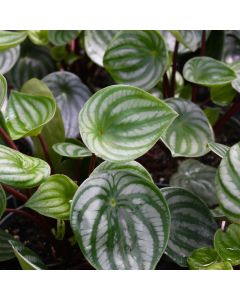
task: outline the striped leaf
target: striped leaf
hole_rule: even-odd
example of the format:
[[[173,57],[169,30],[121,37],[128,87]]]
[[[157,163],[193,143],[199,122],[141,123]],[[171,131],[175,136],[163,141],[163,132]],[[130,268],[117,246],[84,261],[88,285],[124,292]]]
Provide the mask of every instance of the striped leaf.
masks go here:
[[[25,32],[1,31],[0,32],[0,51],[3,50],[5,50],[9,48],[14,47],[23,42],[27,36],[27,32],[23,31]]]
[[[227,146],[219,143],[211,142],[212,143],[208,143],[208,146],[211,150],[212,151],[220,157],[222,158],[226,155],[227,151],[231,148]]]
[[[79,32],[78,30],[49,30],[48,33],[48,38],[50,42],[56,46],[66,45],[69,42],[74,39],[78,36]]]
[[[7,82],[5,78],[1,73],[0,76],[0,111],[7,95]]]
[[[197,50],[200,47],[202,35],[202,30],[170,30],[171,34],[176,38],[176,40],[182,44],[187,48],[193,52]]]
[[[8,104],[6,110],[6,124],[8,128],[10,135],[13,140],[16,140],[22,137],[29,136],[36,136],[41,132],[43,125],[47,124],[53,117],[56,111],[56,103],[54,99],[50,97],[42,96],[36,96],[28,94],[12,91],[9,98]]]
[[[37,190],[27,202],[25,206],[34,210],[43,215],[53,218],[58,219],[65,220],[69,219],[70,207],[70,203],[78,187],[70,178],[64,175],[56,174],[58,175],[53,175],[49,177],[41,184]]]
[[[32,42],[36,45],[47,45],[48,43],[48,31],[46,30],[28,30],[28,36]]]
[[[18,260],[20,265],[23,270],[37,270],[46,269],[46,267],[45,265],[38,256],[37,254],[30,249],[19,242],[14,240],[12,240],[8,242],[10,244],[15,255]]]
[[[195,57],[187,61],[183,69],[183,75],[186,80],[194,83],[206,86],[214,86],[221,85],[229,83],[237,77],[236,72],[231,68],[227,65],[222,62],[209,57],[205,57]]]
[[[47,178],[50,174],[50,168],[46,162],[37,158],[31,157],[14,150],[0,144],[0,182],[4,183],[17,188],[31,188],[37,186]]]
[[[181,163],[178,169],[178,172],[173,175],[170,179],[170,185],[184,188],[190,191],[203,200],[210,207],[217,204],[218,200],[216,196],[215,181],[216,169],[210,166],[205,165],[197,160],[193,159],[188,159]]]
[[[0,220],[5,211],[7,203],[6,195],[4,190],[0,184]]]
[[[238,60],[238,62],[232,65],[233,71],[234,69],[237,75],[237,79],[233,80],[231,83],[232,87],[239,93],[240,93],[240,63]]]
[[[12,48],[2,51],[0,51],[0,73],[4,74],[11,70],[13,66],[14,66],[18,59],[20,54],[20,46],[15,46],[17,47]]]
[[[198,249],[194,250],[187,260],[189,265],[192,270],[232,270],[232,265],[227,262],[223,262],[218,255],[218,254],[213,248],[209,248],[205,247]]]
[[[217,230],[214,237],[214,246],[220,257],[234,266],[240,264],[240,225],[238,224],[230,224],[227,229],[225,233],[220,229]]]
[[[104,54],[108,46],[118,31],[116,30],[86,30],[84,33],[84,44],[87,55],[89,56],[92,61],[99,65],[103,67],[103,60]]]
[[[171,225],[170,236],[167,248],[166,249],[166,254],[174,261],[182,267],[187,267],[187,258],[192,252],[195,249],[206,246],[212,246],[213,237],[217,227],[217,225],[211,213],[206,204],[191,192],[182,188],[172,187],[160,189],[168,203],[171,215]]]
[[[227,152],[222,159],[218,169],[216,177],[216,181],[217,195],[220,202],[220,205],[226,215],[232,218],[240,218],[240,142],[231,147]]]
[[[92,153],[106,160],[119,162],[124,161],[131,161],[147,152],[157,141],[163,133],[176,117],[178,115],[167,104],[148,93],[135,87],[120,85],[106,87],[94,94],[86,103],[80,112],[79,119],[80,133],[84,143]]]
[[[211,101],[216,104],[222,106],[226,106],[230,104],[232,102],[236,95],[236,92],[232,87],[230,83],[228,83],[228,84],[216,86],[211,87],[210,92]]]
[[[137,30],[139,31],[121,31],[114,37],[107,49],[104,56],[104,66],[116,82],[136,86],[145,89],[150,89],[158,83],[166,70],[168,62],[168,51],[164,39],[158,31],[150,30],[144,31]]]
[[[9,234],[3,230],[1,228],[0,230],[0,262],[7,261],[14,258],[15,256],[12,249],[11,245],[9,244],[9,240],[13,240],[13,237]]]
[[[61,111],[64,122],[65,128],[65,133],[67,137],[75,137],[79,134],[78,121],[78,116],[79,112],[89,97],[90,97],[91,93],[87,86],[81,82],[78,76],[72,73],[64,71],[60,71],[47,75],[43,80],[47,85],[52,92],[54,96]]]
[[[91,176],[98,175],[105,172],[118,171],[124,172],[137,175],[138,176],[142,177],[147,180],[153,182],[153,180],[151,176],[147,170],[139,163],[135,161],[131,161],[126,163],[115,163],[104,161],[98,166],[97,166],[91,174]]]
[[[60,155],[66,157],[75,158],[79,158],[88,157],[92,155],[92,153],[83,145],[81,145],[65,142],[61,143],[58,143],[53,145],[53,150]]]
[[[113,171],[92,176],[88,179],[80,186],[73,199],[71,210],[71,225],[76,238],[83,253],[87,260],[97,269],[154,269],[165,249],[168,240],[170,223],[170,216],[167,204],[160,191],[153,183],[133,174],[123,172]]]
[[[197,157],[201,156],[209,152],[208,143],[214,140],[214,134],[211,126],[207,118],[202,110],[195,104],[187,100],[171,98],[165,102],[170,106],[180,115],[175,119],[162,136],[162,140],[166,146],[171,150],[172,156]]]

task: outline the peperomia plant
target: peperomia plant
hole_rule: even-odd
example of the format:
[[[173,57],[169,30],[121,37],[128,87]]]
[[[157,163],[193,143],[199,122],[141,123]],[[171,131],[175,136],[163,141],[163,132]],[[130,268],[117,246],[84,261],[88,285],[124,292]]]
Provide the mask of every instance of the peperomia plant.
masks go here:
[[[240,266],[240,141],[238,114],[240,110],[240,91],[239,32],[217,31],[101,30],[27,30],[21,31],[0,31],[0,253],[0,268],[20,268],[28,270],[51,269],[177,269],[231,270]],[[228,48],[230,41],[235,47]]]

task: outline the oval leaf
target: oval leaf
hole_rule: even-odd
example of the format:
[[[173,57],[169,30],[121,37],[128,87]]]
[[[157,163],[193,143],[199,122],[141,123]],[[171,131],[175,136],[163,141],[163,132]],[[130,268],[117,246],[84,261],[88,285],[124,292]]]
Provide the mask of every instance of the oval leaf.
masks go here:
[[[66,157],[75,158],[79,158],[91,156],[93,154],[83,145],[79,145],[71,143],[65,142],[63,143],[58,143],[53,145],[53,150],[60,155]]]
[[[0,182],[7,184],[14,187],[21,188],[31,188],[37,186],[47,178],[50,174],[50,168],[46,162],[37,158],[31,157],[14,150],[0,144]]]
[[[10,96],[6,110],[6,124],[8,128],[11,138],[14,140],[27,136],[34,136],[38,135],[41,131],[43,126],[50,121],[53,117],[55,113],[56,109],[56,103],[54,99],[50,97],[42,96],[36,96],[17,92],[12,90]]]
[[[212,246],[213,237],[217,227],[217,225],[208,207],[199,198],[189,191],[181,188],[172,187],[160,189],[168,203],[171,215],[171,223],[170,238],[166,250],[166,254],[174,261],[182,267],[187,267],[187,258],[191,253],[195,249],[206,246]]]
[[[158,31],[150,30],[144,31],[137,30],[139,31],[121,31],[115,36],[105,52],[104,59],[104,66],[116,82],[132,85],[146,89],[150,89],[158,83],[166,70],[168,61],[168,51],[164,40]]]
[[[4,190],[0,184],[0,218],[1,218],[5,211],[7,202],[6,197],[5,191]]]
[[[0,74],[0,111],[1,109],[7,95],[7,82],[4,76]]]
[[[75,137],[79,134],[78,121],[78,116],[79,112],[89,97],[90,97],[91,93],[87,86],[81,82],[78,76],[72,73],[64,71],[60,71],[47,75],[43,80],[47,85],[52,92],[54,96],[61,111],[64,122],[65,128],[65,132],[67,137]]]
[[[146,92],[135,87],[120,85],[116,85],[102,89],[93,95],[85,104],[79,115],[79,119],[80,133],[84,143],[93,153],[102,158],[109,161],[131,161],[147,152],[157,141],[166,129],[178,115],[169,107],[165,103]]]
[[[216,154],[220,157],[222,158],[226,155],[227,151],[231,148],[225,145],[213,142],[210,143],[208,143],[208,147]]]
[[[189,60],[188,60],[183,69],[183,75],[186,80],[194,83],[206,86],[212,86],[221,85],[229,83],[237,77],[235,71],[227,65],[222,62],[209,57],[195,57]]]
[[[64,220],[69,219],[70,207],[70,203],[78,187],[71,179],[64,175],[53,175],[46,179],[40,186],[37,190],[27,202],[25,206],[34,210],[43,215],[57,219]]]
[[[184,188],[190,191],[196,195],[204,201],[208,206],[212,206],[217,204],[218,202],[216,195],[215,182],[216,169],[212,167],[203,164],[197,160],[189,159],[183,162],[182,162],[178,169],[178,172],[173,175],[170,179],[170,185]]]
[[[49,30],[48,33],[48,38],[50,42],[56,46],[66,45],[69,42],[74,39],[78,36],[79,32],[78,30]]]
[[[178,156],[191,157],[197,157],[202,156],[210,151],[207,146],[209,142],[214,140],[214,136],[212,128],[206,116],[202,110],[195,104],[187,100],[170,98],[166,101],[179,115],[172,123],[164,133],[161,138],[164,143],[169,149],[174,157]]]
[[[170,221],[170,217],[168,207],[162,195],[157,187],[150,182],[138,176],[129,173],[121,172],[107,172],[87,179],[79,188],[74,197],[71,209],[71,225],[76,238],[83,253],[89,262],[97,269],[154,269],[165,249],[168,240]]]
[[[14,258],[15,257],[11,246],[9,243],[9,240],[13,240],[14,239],[11,235],[4,231],[5,230],[0,229],[0,262],[6,261]]]
[[[17,46],[19,44],[24,41],[27,36],[27,32],[22,32],[4,31],[0,31],[0,50],[5,50],[9,48]]]
[[[20,54],[20,46],[16,46],[18,47],[11,48],[4,51],[0,51],[0,73],[4,74],[11,70],[13,66],[14,66],[18,59]]]

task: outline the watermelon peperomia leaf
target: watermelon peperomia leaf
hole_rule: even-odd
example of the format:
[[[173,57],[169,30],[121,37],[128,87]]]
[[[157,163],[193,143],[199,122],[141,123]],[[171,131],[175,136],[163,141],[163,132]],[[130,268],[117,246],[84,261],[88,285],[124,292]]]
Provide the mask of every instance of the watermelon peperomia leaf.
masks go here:
[[[7,202],[6,197],[5,191],[4,190],[0,184],[0,220],[5,211]]]
[[[74,39],[78,36],[79,32],[78,30],[49,30],[48,33],[48,38],[51,43],[56,46],[60,46],[65,45],[69,42]]]
[[[53,145],[53,150],[60,155],[66,157],[75,158],[79,158],[88,157],[92,155],[92,154],[82,143],[82,145],[66,142],[62,142],[64,143],[57,143]]]
[[[0,52],[0,73],[4,74],[11,70],[13,66],[14,66],[18,59],[20,54],[20,46],[16,46],[16,47],[1,51]]]
[[[2,107],[2,106],[7,95],[7,82],[5,78],[1,73],[0,75],[0,111]]]
[[[222,158],[226,155],[227,151],[231,148],[227,146],[219,143],[211,142],[207,144],[209,145],[208,146],[211,150],[212,151],[220,157]]]
[[[6,31],[0,31],[0,51],[5,50],[9,48],[14,47],[21,43],[25,40],[27,36],[27,32],[25,31],[20,32]]]

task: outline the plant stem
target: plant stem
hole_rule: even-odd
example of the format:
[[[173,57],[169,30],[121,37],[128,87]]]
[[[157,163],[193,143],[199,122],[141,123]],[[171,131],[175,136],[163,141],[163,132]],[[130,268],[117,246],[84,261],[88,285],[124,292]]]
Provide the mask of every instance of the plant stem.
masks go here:
[[[170,86],[167,74],[166,75],[166,71],[163,76],[163,95],[164,99],[167,98],[171,97],[170,96]]]
[[[171,85],[170,92],[171,92],[170,96],[173,97],[174,97],[175,89],[175,79],[177,67],[177,56],[179,44],[180,43],[176,40],[174,49],[173,58],[172,70],[171,79]]]
[[[1,126],[0,128],[0,132],[2,136],[8,145],[15,150],[18,151],[18,149],[16,145],[9,136],[6,132]]]
[[[46,160],[50,166],[52,171],[53,174],[54,172],[53,166],[52,164],[48,149],[48,147],[44,138],[42,134],[39,134],[38,136],[43,152]]]
[[[192,84],[192,102],[196,102],[197,97],[198,87],[196,84]]]
[[[88,175],[89,176],[95,168],[96,162],[96,155],[93,153],[91,157],[89,166]]]
[[[204,56],[206,51],[206,32],[204,29],[202,32],[201,47],[200,52],[200,56]]]
[[[18,199],[19,200],[25,203],[28,199],[28,197],[22,193],[18,191],[7,185],[3,184],[2,185],[2,186],[6,192],[12,195]]]

